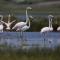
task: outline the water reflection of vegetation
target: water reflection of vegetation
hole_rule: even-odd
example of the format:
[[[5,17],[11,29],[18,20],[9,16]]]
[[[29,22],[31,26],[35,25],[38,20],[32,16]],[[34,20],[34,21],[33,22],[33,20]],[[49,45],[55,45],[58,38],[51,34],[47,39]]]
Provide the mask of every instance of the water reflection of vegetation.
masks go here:
[[[1,48],[0,48],[0,60],[60,60],[60,46],[56,47],[55,49],[50,49],[50,48],[39,48],[39,47],[32,47],[28,50],[25,49],[25,50],[22,50],[20,47],[19,49],[15,49],[8,46],[6,47],[6,45],[5,45],[5,48],[2,51]],[[3,46],[1,45],[0,47]],[[5,49],[5,48],[7,48]]]

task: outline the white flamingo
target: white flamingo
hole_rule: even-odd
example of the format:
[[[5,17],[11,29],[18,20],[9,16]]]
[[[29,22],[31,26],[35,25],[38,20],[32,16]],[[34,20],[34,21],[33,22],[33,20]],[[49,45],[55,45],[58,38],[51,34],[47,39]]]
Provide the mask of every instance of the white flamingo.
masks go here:
[[[19,22],[11,29],[16,29],[16,31],[21,31],[21,36],[20,34],[21,40],[21,44],[22,46],[21,46],[23,49],[27,46],[23,46],[24,43],[25,42],[23,38],[23,31],[24,31],[30,28],[30,23],[28,13],[27,11],[30,9],[33,9],[31,7],[27,7],[26,10],[26,21],[24,22]],[[29,26],[27,26],[27,25],[29,21]],[[30,15],[30,17],[31,17],[31,16]]]
[[[12,23],[16,21],[17,20],[15,20],[11,22],[10,21],[10,17],[11,17],[9,13],[8,18],[8,22],[7,23],[3,21],[1,21],[2,23],[6,25],[7,29],[6,27],[6,30],[10,30],[12,28],[10,28]]]
[[[0,32],[3,32],[3,24],[4,23],[0,22]],[[0,14],[1,20],[2,21],[3,20],[3,16],[1,15]]]
[[[51,15],[48,16],[49,20],[49,26],[48,27],[44,27],[41,29],[41,33],[46,32],[53,31],[52,22],[52,20],[53,16]]]
[[[47,34],[47,32],[53,31],[52,22],[52,20],[53,16],[51,15],[48,16],[49,20],[49,26],[47,27],[43,27],[40,32],[44,34],[44,47],[45,45],[45,34]]]
[[[26,21],[24,22],[20,22],[16,23],[16,25],[11,29],[16,29],[16,31],[21,31],[21,28],[27,25],[27,24],[29,20],[29,19],[28,15],[27,10],[32,9],[31,7],[27,7],[26,10]]]
[[[23,50],[25,48],[27,47],[23,45],[26,44],[26,39],[23,39],[23,32],[29,29],[30,27],[30,19],[28,25],[25,25],[25,26],[21,28],[21,37],[22,41],[21,42]],[[26,37],[25,36],[25,38],[26,38]]]

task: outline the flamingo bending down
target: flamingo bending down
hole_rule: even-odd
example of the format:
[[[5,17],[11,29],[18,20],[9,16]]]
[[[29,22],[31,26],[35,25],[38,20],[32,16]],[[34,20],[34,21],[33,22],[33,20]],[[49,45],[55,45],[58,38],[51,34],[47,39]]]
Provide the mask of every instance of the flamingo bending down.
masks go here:
[[[26,21],[24,22],[20,22],[16,23],[16,25],[11,29],[16,29],[16,31],[20,31],[22,27],[26,26],[29,20],[29,19],[28,15],[27,10],[31,9],[29,10],[33,9],[31,7],[27,7],[26,10]]]
[[[17,20],[15,20],[11,22],[10,21],[10,17],[11,17],[9,13],[8,18],[8,22],[7,23],[3,21],[0,21],[7,26],[6,30],[10,30],[12,28],[10,28],[12,23],[16,21]]]

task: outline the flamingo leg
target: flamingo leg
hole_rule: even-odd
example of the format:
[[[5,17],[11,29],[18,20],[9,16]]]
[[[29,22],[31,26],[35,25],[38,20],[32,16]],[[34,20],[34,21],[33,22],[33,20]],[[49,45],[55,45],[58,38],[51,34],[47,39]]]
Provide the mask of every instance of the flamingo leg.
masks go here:
[[[43,38],[44,44],[43,42],[44,45],[42,46],[46,47],[46,40],[47,32],[45,32],[44,31],[43,36],[44,40]]]
[[[23,35],[23,31],[20,32],[21,44],[21,48],[23,48],[24,39],[22,38],[24,38]]]

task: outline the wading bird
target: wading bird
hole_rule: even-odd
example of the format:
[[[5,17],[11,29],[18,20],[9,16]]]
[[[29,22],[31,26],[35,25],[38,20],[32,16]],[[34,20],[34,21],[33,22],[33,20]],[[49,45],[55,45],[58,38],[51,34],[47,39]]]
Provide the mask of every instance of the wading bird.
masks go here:
[[[10,23],[10,19],[11,15],[9,13],[8,18],[8,22],[7,23],[3,21],[1,21],[2,23],[6,25],[6,30],[10,30],[11,28],[11,24],[16,21],[17,20],[15,20],[11,22]]]
[[[45,34],[47,34],[47,32],[53,31],[52,22],[53,15],[50,15],[48,16],[49,20],[49,26],[47,27],[43,27],[40,32],[43,33],[44,37],[44,46],[45,44]]]
[[[24,27],[26,31],[26,28],[24,26],[27,26],[27,24],[29,20],[28,12],[27,12],[30,8],[31,11],[32,8],[31,7],[27,7],[26,9],[26,21],[24,22],[20,22],[16,23],[16,25],[11,29],[16,29],[16,31],[21,31],[22,33],[22,28]],[[21,35],[22,35],[22,34],[21,33]]]
[[[26,24],[27,26],[27,24],[29,20],[29,19],[28,15],[27,10],[32,9],[31,7],[27,7],[26,10],[26,21],[24,22],[20,22],[16,23],[16,25],[11,29],[16,29],[16,31],[21,31],[21,28],[25,26]]]
[[[51,15],[48,16],[49,20],[49,26],[48,27],[44,27],[41,29],[41,33],[46,32],[53,31],[52,22],[52,20],[53,16]]]
[[[24,43],[23,35],[23,31],[24,31],[30,28],[30,23],[28,13],[27,11],[33,9],[31,7],[27,7],[26,10],[26,21],[24,22],[20,22],[16,23],[16,25],[11,29],[16,29],[16,31],[20,31],[21,33],[20,37],[22,41],[21,44]],[[29,21],[29,26],[27,26],[27,25]]]

